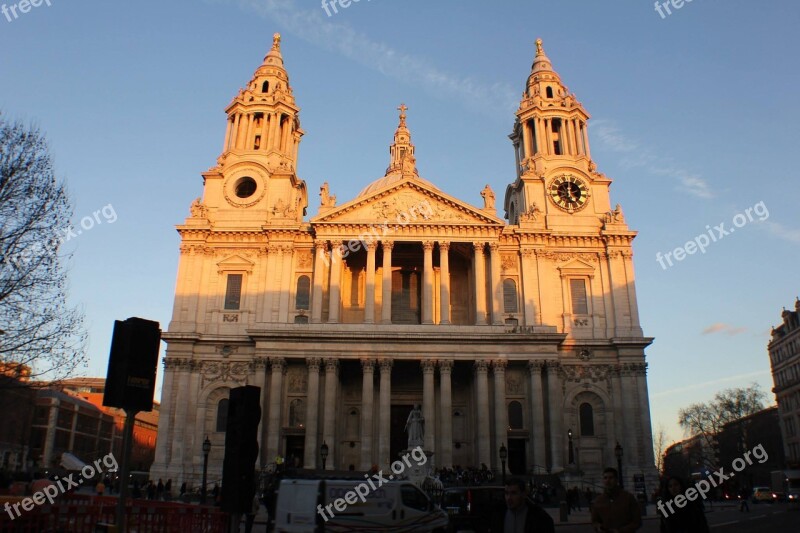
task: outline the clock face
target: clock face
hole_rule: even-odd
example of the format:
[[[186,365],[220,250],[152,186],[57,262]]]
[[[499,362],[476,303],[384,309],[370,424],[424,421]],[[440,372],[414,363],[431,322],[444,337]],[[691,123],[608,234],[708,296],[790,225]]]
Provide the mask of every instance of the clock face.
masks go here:
[[[569,174],[565,174],[555,178],[550,184],[548,190],[551,200],[559,207],[567,211],[572,212],[579,210],[586,206],[590,193],[588,188],[583,180],[575,176]]]

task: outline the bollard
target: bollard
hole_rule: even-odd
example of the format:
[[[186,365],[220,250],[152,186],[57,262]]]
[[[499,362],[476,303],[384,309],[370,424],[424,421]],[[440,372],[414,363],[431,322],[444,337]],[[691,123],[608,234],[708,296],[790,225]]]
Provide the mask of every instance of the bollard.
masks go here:
[[[560,522],[567,522],[568,520],[568,509],[567,504],[565,501],[561,501],[560,504]]]

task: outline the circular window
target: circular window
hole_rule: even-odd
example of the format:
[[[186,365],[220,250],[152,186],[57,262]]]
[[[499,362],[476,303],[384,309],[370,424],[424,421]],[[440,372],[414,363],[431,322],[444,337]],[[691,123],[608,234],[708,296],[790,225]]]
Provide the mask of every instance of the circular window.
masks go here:
[[[253,195],[256,191],[257,187],[257,183],[253,178],[249,177],[243,177],[236,182],[235,189],[235,193],[237,197],[242,198],[248,198]]]

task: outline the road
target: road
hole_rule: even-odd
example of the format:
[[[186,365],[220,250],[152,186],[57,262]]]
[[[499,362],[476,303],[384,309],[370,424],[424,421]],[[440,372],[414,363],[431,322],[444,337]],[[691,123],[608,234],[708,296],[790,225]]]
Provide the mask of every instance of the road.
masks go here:
[[[800,532],[800,506],[783,504],[768,504],[750,505],[751,512],[740,512],[736,506],[715,504],[713,509],[708,509],[706,516],[712,533],[795,533]],[[589,514],[584,512],[571,517],[571,521],[581,521],[585,523],[572,525],[562,525],[557,522],[556,533],[591,533],[594,529],[586,522]],[[659,522],[653,515],[654,507],[650,506],[648,510],[650,514],[643,522],[643,526],[638,533],[660,533]]]

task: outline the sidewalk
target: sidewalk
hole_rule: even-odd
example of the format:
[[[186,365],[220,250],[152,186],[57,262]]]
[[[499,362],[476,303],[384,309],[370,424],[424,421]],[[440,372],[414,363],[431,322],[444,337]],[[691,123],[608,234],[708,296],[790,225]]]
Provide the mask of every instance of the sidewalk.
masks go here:
[[[590,510],[585,506],[579,511],[572,511],[568,516],[568,521],[564,522],[560,522],[560,512],[559,508],[546,507],[545,509],[552,518],[556,526],[565,526],[591,524]],[[657,510],[655,506],[651,504],[648,504],[647,509],[647,516],[642,516],[642,520],[654,520],[658,518],[656,515]]]

